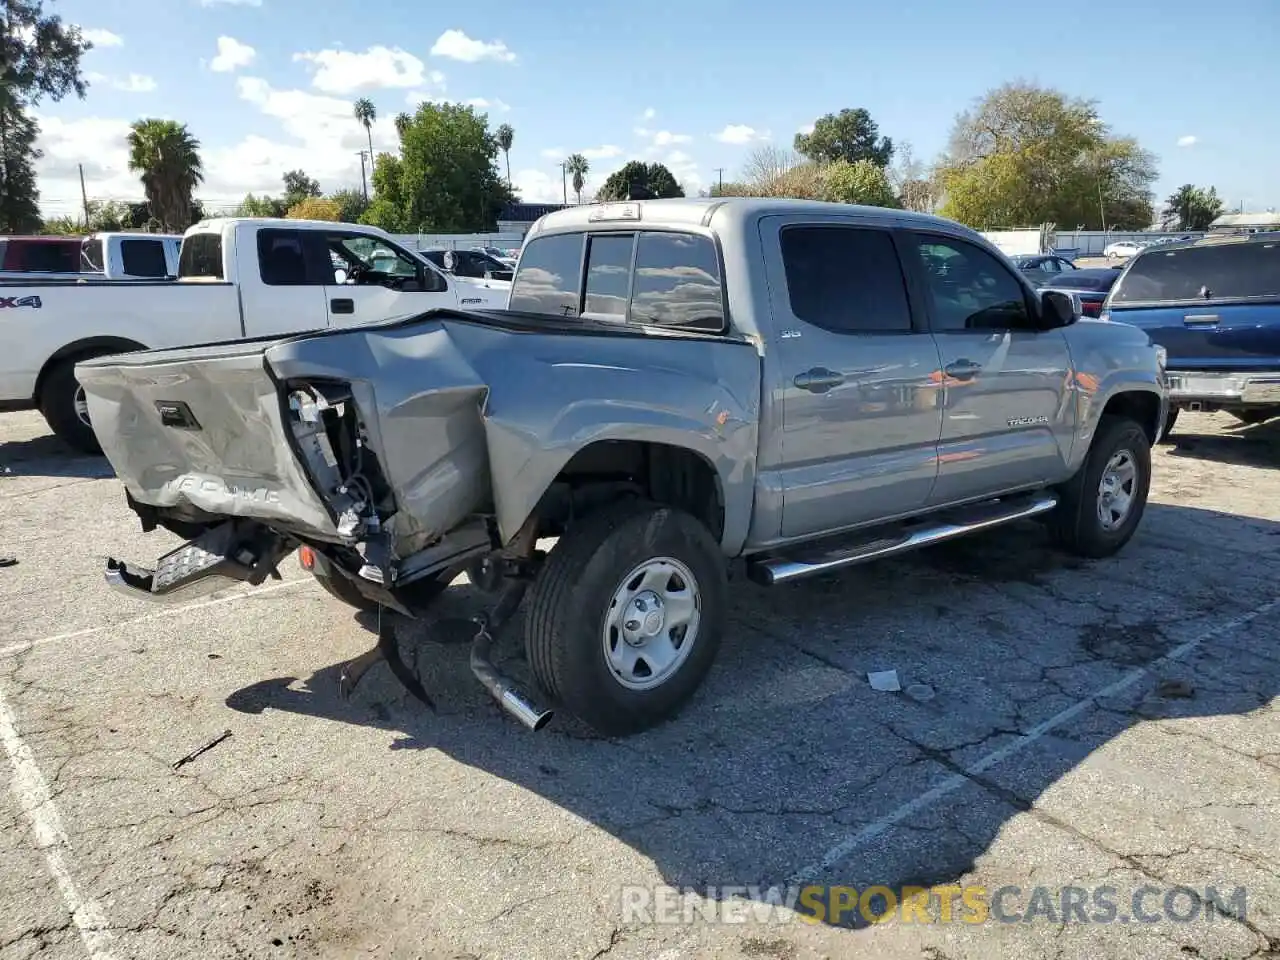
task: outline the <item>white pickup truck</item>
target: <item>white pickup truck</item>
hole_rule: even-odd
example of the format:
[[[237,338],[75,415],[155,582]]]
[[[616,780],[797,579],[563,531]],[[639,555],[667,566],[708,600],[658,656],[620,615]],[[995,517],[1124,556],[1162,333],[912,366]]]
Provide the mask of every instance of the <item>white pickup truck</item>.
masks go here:
[[[115,232],[99,232],[87,237],[22,237],[0,238],[0,284],[9,285],[31,281],[132,280],[172,279],[177,275],[181,234],[158,234]]]
[[[298,220],[229,218],[204,221],[188,229],[182,240],[176,280],[117,282],[105,281],[8,283],[0,286],[0,410],[39,409],[56,435],[84,453],[99,450],[73,368],[78,361],[114,353],[264,337],[412,316],[436,307],[505,308],[510,284],[486,286],[484,282],[450,276],[398,244],[384,231],[367,226]]]

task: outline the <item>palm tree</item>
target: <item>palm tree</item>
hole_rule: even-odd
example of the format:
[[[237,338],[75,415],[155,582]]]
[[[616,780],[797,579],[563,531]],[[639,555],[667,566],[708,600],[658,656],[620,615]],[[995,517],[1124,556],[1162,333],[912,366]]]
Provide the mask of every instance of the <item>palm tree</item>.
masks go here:
[[[587,159],[580,153],[575,153],[566,159],[566,170],[572,177],[572,183],[577,199],[577,203],[581,205],[582,199],[581,195],[585,184],[585,179],[590,169],[590,165]]]
[[[358,98],[353,105],[353,112],[355,119],[365,127],[368,140],[368,158],[371,167],[374,160],[374,154],[372,146],[371,128],[373,123],[377,118],[376,107],[369,98]]]
[[[503,151],[506,164],[508,187],[511,188],[511,182],[509,156],[509,151],[513,145],[514,131],[510,124],[504,123],[496,129],[496,141],[499,148]]]
[[[200,143],[189,132],[186,125],[170,120],[144,118],[133,123],[127,139],[130,170],[139,173],[152,216],[168,231],[183,232],[191,223],[193,208],[193,191],[204,179],[203,167],[199,154]]]
[[[401,112],[395,117],[394,122],[398,136],[403,137],[413,119],[408,112]]]

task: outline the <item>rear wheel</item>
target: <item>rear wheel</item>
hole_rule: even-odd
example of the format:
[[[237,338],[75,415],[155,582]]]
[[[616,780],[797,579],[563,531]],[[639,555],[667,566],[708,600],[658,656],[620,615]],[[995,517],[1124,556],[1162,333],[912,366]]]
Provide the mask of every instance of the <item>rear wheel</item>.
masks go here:
[[[525,624],[527,660],[540,685],[581,719],[608,736],[640,732],[673,716],[702,683],[716,655],[723,627],[727,586],[726,565],[717,541],[700,521],[682,511],[651,503],[637,502],[606,507],[571,526],[553,549],[531,589]]]
[[[1160,442],[1168,442],[1168,439],[1172,433],[1178,418],[1179,410],[1175,407],[1171,407],[1168,412],[1165,419],[1161,435]]]
[[[39,399],[39,409],[56,436],[78,451],[87,454],[99,454],[101,449],[90,423],[84,390],[75,378],[74,368],[77,361],[84,358],[76,358],[61,362],[51,369],[43,381]]]
[[[1121,549],[1135,532],[1144,511],[1150,484],[1150,446],[1143,427],[1130,418],[1109,415],[1102,417],[1085,463],[1073,478],[1059,490],[1060,501],[1051,518],[1050,528],[1057,543],[1072,553],[1089,558],[1107,557]]]

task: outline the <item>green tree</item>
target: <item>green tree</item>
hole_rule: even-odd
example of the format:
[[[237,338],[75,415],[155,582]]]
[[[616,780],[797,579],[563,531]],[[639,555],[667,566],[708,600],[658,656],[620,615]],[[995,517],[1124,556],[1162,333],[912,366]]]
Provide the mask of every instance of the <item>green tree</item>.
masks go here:
[[[140,174],[151,213],[167,231],[180,232],[198,220],[199,213],[193,201],[193,191],[204,179],[202,162],[199,155],[199,141],[192,136],[186,125],[170,120],[146,118],[133,122],[127,140],[129,151],[129,169]]]
[[[294,206],[306,199],[320,197],[322,193],[318,181],[309,177],[301,170],[293,170],[285,173],[282,178],[284,190],[281,202],[286,209]]]
[[[1182,231],[1200,231],[1207,230],[1210,224],[1223,213],[1225,208],[1214,187],[1203,189],[1190,184],[1183,184],[1166,202],[1166,208],[1163,219],[1166,229]]]
[[[565,171],[569,174],[578,204],[582,204],[582,191],[585,185],[585,180],[590,170],[590,164],[586,157],[580,153],[574,153],[565,160]]]
[[[503,152],[506,168],[508,188],[511,186],[511,182],[509,156],[509,152],[513,144],[514,136],[514,129],[510,124],[504,123],[497,128],[495,135],[498,147]]]
[[[852,163],[841,159],[822,168],[822,199],[833,202],[884,207],[898,207],[899,203],[884,168],[869,160],[860,160]]]
[[[78,27],[64,24],[60,17],[44,15],[42,0],[5,0],[0,16],[0,233],[30,232],[40,228],[39,195],[33,164],[42,155],[34,146],[40,129],[29,113],[46,96],[56,102],[72,93],[83,99],[87,86],[81,74],[80,57],[93,46],[83,38]]]
[[[373,175],[375,198],[360,221],[395,232],[478,232],[495,230],[498,212],[513,199],[512,192],[496,173],[498,145],[483,116],[477,115],[473,108],[459,104],[423,103],[403,126],[399,157],[384,152],[376,158]]]
[[[412,116],[406,112],[400,112],[394,119],[394,123],[398,137],[402,138],[412,121]]]
[[[867,160],[881,167],[887,166],[893,157],[894,145],[890,138],[879,136],[878,126],[865,108],[845,109],[836,114],[827,114],[816,121],[810,134],[797,134],[794,141],[794,150],[812,161],[819,163],[832,163],[842,159],[853,164],[860,160]]]
[[[334,222],[340,222],[342,212],[340,204],[333,199],[320,197],[306,197],[288,209],[286,217],[290,219],[307,220],[316,220]]]
[[[357,223],[370,204],[360,191],[352,189],[343,189],[331,193],[328,198],[338,204],[339,213],[338,221],[346,223]]]
[[[353,105],[353,113],[356,120],[365,128],[368,142],[368,158],[371,165],[374,159],[371,132],[372,126],[377,118],[376,107],[369,98],[358,98]]]
[[[937,172],[946,198],[941,213],[975,227],[1031,225],[1048,222],[1098,229],[1104,226],[1131,229],[1150,225],[1152,194],[1150,188],[1157,176],[1154,157],[1133,139],[1114,135],[1098,116],[1094,102],[1071,98],[1058,91],[1017,81],[988,92],[972,109],[956,117],[948,151]]]
[[[666,166],[658,162],[646,163],[639,161],[631,161],[609,176],[597,194],[597,200],[655,199],[686,196],[684,191]]]
[[[89,217],[87,226],[88,232],[114,232],[126,229],[131,215],[130,205],[120,201],[89,201]]]
[[[268,218],[279,218],[285,215],[287,208],[281,199],[264,195],[260,197],[251,193],[246,195],[233,215],[239,217]]]

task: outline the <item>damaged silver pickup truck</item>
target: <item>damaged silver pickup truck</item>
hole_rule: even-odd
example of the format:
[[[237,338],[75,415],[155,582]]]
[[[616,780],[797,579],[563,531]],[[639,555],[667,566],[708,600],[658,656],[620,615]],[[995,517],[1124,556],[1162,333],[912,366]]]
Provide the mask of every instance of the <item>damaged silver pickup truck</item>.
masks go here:
[[[974,232],[951,221],[894,210],[795,201],[692,199],[581,206],[538,221],[522,250],[507,311],[435,310],[412,319],[277,338],[118,355],[78,364],[94,429],[146,530],[161,526],[192,541],[147,568],[112,559],[106,577],[118,588],[155,599],[238,580],[261,584],[295,550],[332,593],[350,603],[416,616],[463,570],[501,596],[494,617],[510,616],[525,589],[523,631],[528,663],[542,694],[609,735],[639,731],[674,715],[707,675],[726,625],[730,560],[740,557],[750,579],[771,586],[1025,518],[1039,517],[1062,548],[1087,557],[1109,556],[1129,541],[1142,517],[1150,479],[1150,453],[1168,409],[1161,350],[1134,326],[1076,318],[1061,293],[1038,294],[1006,258]],[[513,715],[536,730],[550,714],[493,668],[482,626],[471,658],[475,674]]]

